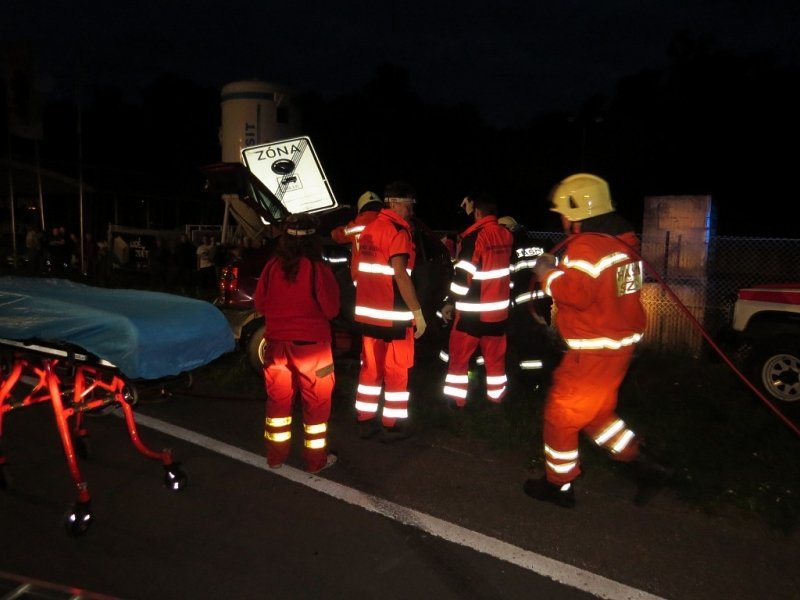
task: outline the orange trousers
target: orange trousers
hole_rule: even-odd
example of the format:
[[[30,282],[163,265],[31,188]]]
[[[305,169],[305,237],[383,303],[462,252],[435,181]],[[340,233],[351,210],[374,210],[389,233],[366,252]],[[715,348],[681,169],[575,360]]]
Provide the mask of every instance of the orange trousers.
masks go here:
[[[377,418],[381,394],[383,389],[384,402],[381,416],[382,424],[387,427],[393,427],[398,419],[403,420],[408,418],[409,393],[408,388],[408,370],[414,365],[414,346],[413,329],[408,327],[405,338],[388,341],[367,336],[362,336],[361,367],[356,397],[357,420],[362,421]]]
[[[283,341],[268,341],[265,351],[264,377],[267,396],[266,407],[265,434],[268,464],[274,467],[283,463],[289,457],[292,428],[292,409],[295,396],[299,393],[302,403],[304,440],[303,457],[306,468],[310,471],[315,471],[323,467],[327,459],[327,426],[331,410],[331,399],[335,381],[334,368],[330,342],[298,343]]]
[[[476,349],[480,347],[484,362],[486,377],[486,389],[487,399],[493,403],[500,403],[505,395],[507,381],[505,365],[505,359],[507,347],[507,339],[506,335],[476,337],[457,329],[455,324],[450,334],[448,351],[449,359],[444,395],[451,397],[457,406],[463,407],[466,403],[468,388],[468,372],[470,359]]]
[[[570,482],[581,473],[578,453],[579,435],[581,431],[590,436],[595,443],[609,452],[612,459],[624,462],[632,460],[638,452],[638,439],[616,414],[618,390],[628,370],[633,355],[633,346],[616,350],[587,351],[583,350],[568,350],[553,373],[551,385],[545,405],[543,435],[547,478],[551,483],[562,484]]]

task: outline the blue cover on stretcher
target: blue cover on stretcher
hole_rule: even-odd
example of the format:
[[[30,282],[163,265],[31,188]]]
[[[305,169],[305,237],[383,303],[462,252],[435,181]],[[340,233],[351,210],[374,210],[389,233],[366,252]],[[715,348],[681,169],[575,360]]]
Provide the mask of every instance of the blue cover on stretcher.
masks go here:
[[[178,374],[204,365],[234,348],[234,340],[229,324],[219,309],[208,302],[166,293],[126,289],[109,289],[89,286],[62,279],[48,278],[0,277],[0,338],[25,342],[34,340],[41,345],[65,343],[80,347],[86,352],[113,364],[127,377],[133,379],[157,379]]]

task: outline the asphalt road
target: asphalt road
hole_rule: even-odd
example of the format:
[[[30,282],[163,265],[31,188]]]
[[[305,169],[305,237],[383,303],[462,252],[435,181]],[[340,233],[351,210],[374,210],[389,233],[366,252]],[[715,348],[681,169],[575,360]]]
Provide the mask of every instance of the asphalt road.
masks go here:
[[[85,534],[73,538],[65,533],[62,518],[75,493],[47,404],[8,412],[3,419],[3,449],[8,459],[9,488],[0,494],[0,571],[122,599],[377,598],[672,598],[677,599],[800,598],[800,547],[796,537],[769,531],[758,524],[698,514],[665,492],[640,509],[632,505],[633,486],[609,473],[587,472],[578,486],[578,508],[569,511],[533,502],[520,491],[523,481],[532,475],[524,457],[499,452],[434,431],[391,445],[358,439],[353,420],[336,415],[331,424],[331,444],[340,454],[340,463],[316,477],[300,471],[296,454],[280,471],[266,469],[262,443],[263,401],[257,396],[236,400],[219,398],[208,382],[198,381],[190,392],[136,405],[140,438],[154,449],[170,447],[190,478],[186,488],[176,494],[165,489],[160,464],[139,454],[131,444],[122,419],[113,414],[85,419],[91,436],[91,456],[80,463],[91,493],[94,522]]]

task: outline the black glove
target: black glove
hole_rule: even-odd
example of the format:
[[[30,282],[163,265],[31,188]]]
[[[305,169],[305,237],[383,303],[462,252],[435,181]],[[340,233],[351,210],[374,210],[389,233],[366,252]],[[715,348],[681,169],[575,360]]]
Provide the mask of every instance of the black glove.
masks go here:
[[[532,269],[534,275],[538,281],[543,281],[549,271],[553,270],[557,265],[557,260],[555,256],[551,254],[545,253],[538,257]]]

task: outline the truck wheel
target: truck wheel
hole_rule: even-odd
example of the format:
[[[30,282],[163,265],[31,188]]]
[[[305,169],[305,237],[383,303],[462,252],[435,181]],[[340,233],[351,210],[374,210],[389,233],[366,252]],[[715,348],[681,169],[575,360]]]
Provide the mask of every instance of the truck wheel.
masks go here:
[[[771,398],[780,402],[788,403],[800,401],[800,343],[790,338],[773,340],[770,345],[757,348],[753,355],[753,367],[756,380],[763,391]]]
[[[262,324],[252,332],[248,339],[246,350],[248,361],[250,365],[256,373],[261,374],[264,362],[264,352],[266,345],[264,337],[265,326]]]

